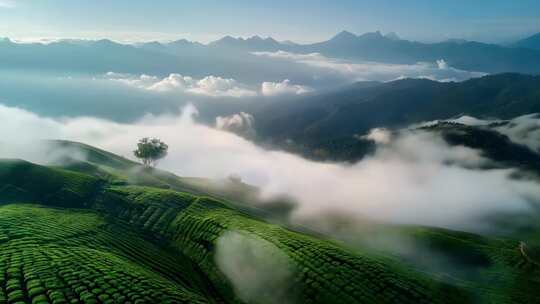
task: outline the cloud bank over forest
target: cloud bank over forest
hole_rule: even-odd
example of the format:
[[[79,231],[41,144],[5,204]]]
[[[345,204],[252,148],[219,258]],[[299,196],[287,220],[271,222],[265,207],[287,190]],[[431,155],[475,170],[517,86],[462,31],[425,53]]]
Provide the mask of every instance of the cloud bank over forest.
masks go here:
[[[387,135],[385,130],[377,130],[370,138],[376,141],[378,146],[376,153],[353,165],[314,162],[286,152],[266,150],[237,135],[196,123],[193,118],[197,110],[192,106],[185,107],[181,115],[148,115],[133,123],[120,123],[89,117],[49,119],[21,109],[0,106],[0,120],[4,123],[0,132],[1,140],[12,144],[0,147],[0,157],[24,158],[33,161],[45,161],[36,146],[39,139],[66,139],[84,142],[130,158],[135,143],[142,137],[158,137],[170,145],[169,156],[160,163],[160,167],[183,176],[225,178],[233,174],[239,176],[246,182],[260,187],[265,198],[286,194],[299,202],[298,206],[292,215],[292,221],[299,223],[333,213],[351,219],[371,218],[382,221],[473,229],[485,215],[501,212],[518,212],[528,210],[530,201],[540,202],[540,186],[535,180],[513,178],[514,169],[483,169],[488,161],[476,150],[458,146],[450,147],[437,135],[420,131],[404,131]]]

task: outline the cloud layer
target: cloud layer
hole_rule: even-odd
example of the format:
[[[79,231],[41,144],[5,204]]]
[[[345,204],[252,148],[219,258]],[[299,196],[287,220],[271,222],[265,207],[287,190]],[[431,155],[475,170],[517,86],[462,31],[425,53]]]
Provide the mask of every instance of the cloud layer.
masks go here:
[[[318,53],[302,54],[293,53],[281,51],[275,52],[253,52],[254,55],[282,60],[286,60],[304,64],[311,67],[318,68],[321,72],[342,74],[346,76],[352,81],[388,81],[405,78],[423,78],[440,81],[461,81],[475,77],[480,77],[486,75],[485,73],[464,71],[453,68],[448,65],[444,59],[438,60],[434,63],[419,63],[411,65],[403,64],[394,64],[375,62],[353,62],[326,57]]]
[[[255,124],[255,118],[251,114],[243,112],[238,113],[227,116],[220,116],[216,117],[215,125],[217,129],[222,130],[229,131],[239,135],[247,138],[251,138],[255,137],[256,133],[254,126]]]
[[[455,119],[443,120],[442,121],[454,122],[472,126],[482,126],[490,128],[502,134],[506,135],[509,139],[515,143],[523,145],[540,154],[540,114],[534,113],[517,117],[510,120],[486,119],[480,119],[465,115]],[[422,125],[429,125],[437,123],[439,120],[432,121],[421,124]]]
[[[264,96],[275,96],[291,94],[292,95],[299,95],[307,93],[314,90],[306,86],[298,85],[291,84],[290,80],[287,79],[281,82],[263,82],[261,86],[261,91]]]
[[[146,75],[144,74],[137,77],[126,74],[120,74],[109,71],[106,75],[109,79],[142,89],[159,92],[179,92],[214,97],[252,97],[257,95],[257,92],[250,89],[245,86],[240,84],[235,79],[223,78],[211,75],[200,79],[196,79],[189,76],[185,76],[174,73],[164,78],[160,79],[159,77]]]
[[[217,239],[215,257],[216,264],[233,285],[236,293],[240,298],[247,303],[270,304],[281,304],[292,303],[289,289],[294,275],[294,268],[292,260],[282,251],[276,246],[270,242],[250,233],[237,231],[227,231]]]
[[[124,124],[92,118],[78,118],[59,120],[45,119],[27,111],[0,106],[0,119],[3,123],[0,135],[3,140],[14,144],[0,146],[0,156],[37,160],[32,144],[42,138],[56,138],[80,141],[129,157],[137,140],[143,137],[159,137],[170,145],[169,156],[160,163],[160,167],[184,176],[195,176],[215,178],[225,178],[233,174],[239,176],[246,182],[261,187],[263,197],[271,197],[285,193],[297,200],[299,204],[293,215],[292,221],[299,223],[328,214],[337,214],[352,219],[370,218],[397,223],[409,223],[468,229],[482,222],[477,219],[492,213],[527,210],[529,201],[540,201],[540,188],[537,182],[530,180],[517,180],[512,178],[513,170],[504,169],[482,170],[477,168],[487,161],[477,151],[462,147],[450,147],[441,139],[432,134],[406,131],[399,135],[381,134],[382,130],[372,139],[381,139],[376,154],[354,165],[312,162],[285,152],[265,150],[236,135],[195,123],[191,117],[197,111],[192,107],[185,108],[181,116],[146,116],[134,124]],[[25,149],[15,149],[17,141]]]
[[[170,92],[183,93],[213,97],[230,97],[237,98],[261,96],[267,96],[272,97],[286,95],[301,95],[313,91],[313,89],[307,86],[292,84],[290,80],[286,79],[280,82],[263,82],[259,89],[240,83],[234,79],[210,75],[200,79],[196,79],[192,77],[174,73],[164,78],[144,74],[137,76],[121,73],[109,72],[105,74],[105,78],[114,81],[118,82],[141,89],[157,92]]]

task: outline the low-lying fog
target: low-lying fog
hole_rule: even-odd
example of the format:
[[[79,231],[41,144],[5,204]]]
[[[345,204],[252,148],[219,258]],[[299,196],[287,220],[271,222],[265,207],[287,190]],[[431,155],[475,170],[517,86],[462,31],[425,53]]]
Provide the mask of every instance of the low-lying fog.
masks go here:
[[[176,72],[159,73],[149,72],[127,72],[120,70],[100,72],[81,69],[76,71],[43,69],[0,69],[0,104],[21,107],[42,115],[56,117],[91,116],[125,122],[133,121],[146,113],[160,114],[169,113],[178,113],[179,108],[191,102],[196,103],[201,116],[200,120],[207,122],[213,121],[216,116],[226,115],[259,107],[262,104],[279,100],[294,100],[307,94],[311,94],[361,81],[390,81],[403,78],[425,78],[440,81],[460,81],[484,75],[484,73],[459,70],[451,67],[442,59],[435,62],[426,62],[414,64],[392,64],[376,62],[357,62],[325,57],[319,54],[297,54],[278,51],[246,54],[247,60],[238,66],[228,66],[229,70],[223,71],[213,70],[210,66],[202,64],[197,69],[182,73]],[[244,68],[247,64],[256,71]]]
[[[240,176],[244,182],[260,187],[265,198],[286,193],[298,201],[298,208],[291,214],[293,223],[315,223],[325,229],[327,214],[353,220],[367,217],[387,222],[419,224],[463,229],[476,229],[482,226],[480,219],[489,214],[508,211],[526,211],[531,201],[540,202],[540,186],[537,181],[512,178],[514,169],[481,169],[488,161],[478,151],[463,147],[451,147],[435,135],[418,131],[402,131],[395,135],[380,129],[373,130],[367,137],[377,142],[378,148],[374,154],[353,165],[315,162],[282,151],[268,151],[237,135],[197,123],[193,118],[197,112],[194,106],[188,105],[177,115],[147,115],[132,123],[120,123],[92,117],[81,117],[54,119],[46,118],[31,112],[12,107],[0,106],[0,135],[4,144],[0,146],[0,157],[22,158],[36,162],[47,162],[39,152],[39,139],[65,139],[83,142],[131,158],[136,142],[143,137],[158,137],[170,145],[169,156],[159,163],[159,167],[182,176],[194,176],[214,178],[225,178],[233,174]],[[538,122],[538,118],[530,117],[526,121],[532,120]],[[517,119],[513,124],[518,124],[523,120]]]

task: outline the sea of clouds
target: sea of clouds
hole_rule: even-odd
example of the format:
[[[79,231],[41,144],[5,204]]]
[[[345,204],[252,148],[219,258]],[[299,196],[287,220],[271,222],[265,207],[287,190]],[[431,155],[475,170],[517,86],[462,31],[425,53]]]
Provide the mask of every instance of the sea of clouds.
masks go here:
[[[299,63],[316,69],[321,73],[333,73],[340,74],[353,81],[389,81],[406,78],[421,78],[444,82],[455,81],[461,81],[477,77],[485,76],[487,74],[480,72],[459,70],[448,65],[444,59],[437,60],[436,62],[419,62],[415,64],[394,64],[378,62],[364,61],[349,61],[341,59],[327,57],[318,53],[302,54],[294,53],[283,51],[275,52],[253,52],[254,55],[278,60],[282,60]]]
[[[478,220],[490,214],[504,212],[527,212],[531,202],[540,202],[540,186],[537,181],[513,178],[514,169],[483,169],[489,160],[484,158],[479,151],[464,147],[447,145],[438,135],[416,130],[405,130],[394,134],[378,128],[367,136],[377,142],[378,148],[374,154],[353,165],[337,163],[314,162],[286,152],[267,150],[235,134],[195,122],[196,109],[192,106],[184,108],[181,115],[147,115],[133,123],[121,123],[90,117],[81,117],[57,119],[46,118],[18,108],[0,106],[1,135],[0,157],[21,158],[36,162],[47,162],[39,149],[40,139],[63,139],[79,141],[131,158],[136,142],[143,137],[158,137],[170,145],[169,156],[159,163],[159,167],[181,175],[214,178],[225,178],[233,174],[240,177],[246,182],[260,187],[263,199],[285,194],[298,201],[298,206],[290,217],[294,223],[328,223],[316,220],[329,214],[353,220],[368,218],[380,221],[404,224],[417,224],[473,230],[484,224]],[[522,118],[512,121],[519,125]],[[246,119],[240,114],[238,120]]]
[[[112,72],[107,72],[104,77],[110,80],[125,84],[129,86],[150,91],[159,92],[185,93],[210,97],[232,97],[236,98],[262,96],[299,95],[311,92],[313,89],[307,86],[292,84],[290,80],[286,79],[280,82],[275,82],[267,81],[261,83],[260,88],[253,87],[243,84],[232,78],[223,78],[218,76],[210,75],[200,79],[196,79],[190,76],[185,76],[177,73],[173,73],[163,78],[143,74],[138,76]]]

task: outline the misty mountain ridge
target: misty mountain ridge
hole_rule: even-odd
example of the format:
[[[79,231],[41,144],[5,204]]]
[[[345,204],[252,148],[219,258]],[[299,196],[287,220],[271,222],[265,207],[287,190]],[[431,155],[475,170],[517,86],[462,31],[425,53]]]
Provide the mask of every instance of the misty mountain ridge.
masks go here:
[[[370,129],[383,127],[394,128],[405,127],[412,124],[464,115],[487,118],[494,117],[505,119],[527,114],[540,112],[540,76],[534,76],[508,73],[472,79],[460,83],[456,82],[443,83],[426,79],[404,79],[386,83],[370,82],[360,82],[334,91],[301,98],[286,106],[280,102],[269,105],[254,113],[258,133],[263,141],[283,142],[292,140],[295,144],[309,146],[311,150],[336,144],[334,141],[347,142],[358,134],[366,134]]]
[[[526,48],[540,50],[540,33],[537,33],[533,35],[523,39],[516,42],[511,45],[512,47],[521,48]]]
[[[282,47],[290,46],[290,44],[284,44],[270,37],[264,38],[256,35],[245,39],[240,37],[238,38],[234,38],[230,36],[226,36],[216,41],[209,43],[208,46],[214,47],[235,48],[244,49],[252,51],[257,50],[269,50],[278,49]]]
[[[46,1],[0,0],[3,30],[0,35],[0,304],[151,304],[156,303],[225,304],[429,304],[540,303],[540,1],[411,1],[404,3],[377,1],[263,2],[143,1]]]
[[[43,51],[51,52],[55,49],[61,53],[61,46],[69,49],[73,52],[86,52],[93,48],[99,48],[122,49],[125,53],[120,61],[135,57],[140,50],[150,51],[154,53],[181,56],[189,55],[203,57],[244,56],[245,52],[265,51],[269,52],[284,51],[303,54],[316,53],[329,57],[352,60],[371,61],[400,64],[415,64],[419,62],[434,62],[442,58],[451,66],[462,70],[492,73],[513,72],[536,74],[540,74],[540,50],[529,48],[518,48],[455,39],[437,43],[425,43],[400,39],[395,33],[388,33],[383,35],[380,31],[357,35],[347,31],[343,31],[328,40],[321,42],[309,44],[300,44],[288,42],[280,42],[270,37],[264,38],[253,36],[249,38],[235,38],[227,36],[207,44],[202,44],[181,39],[173,42],[164,43],[160,42],[151,42],[128,45],[119,43],[106,39],[81,44],[68,41],[62,41],[45,44],[20,44],[12,43],[8,40],[0,43],[0,56],[11,60],[12,54],[6,54],[5,48],[17,47],[20,52],[31,52],[24,49],[33,48]],[[171,66],[170,62],[178,62],[177,58],[155,59],[153,65],[161,65],[160,61],[166,60],[170,63],[164,65]],[[77,46],[87,48],[84,50],[76,50]],[[155,58],[156,54],[145,54],[146,57],[151,56]],[[536,38],[530,37],[531,42]],[[20,59],[26,61],[32,59]]]

